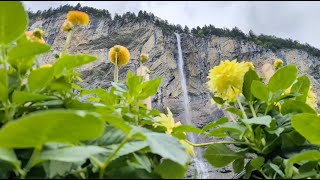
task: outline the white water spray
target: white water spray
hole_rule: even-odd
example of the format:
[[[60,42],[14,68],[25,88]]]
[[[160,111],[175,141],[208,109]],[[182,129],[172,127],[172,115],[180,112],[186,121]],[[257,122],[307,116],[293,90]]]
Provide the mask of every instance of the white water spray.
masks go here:
[[[180,34],[176,33],[175,34],[177,39],[178,55],[178,65],[181,78],[181,84],[182,88],[183,98],[185,117],[185,123],[188,125],[194,125],[191,121],[192,117],[192,114],[190,110],[188,93],[187,88],[186,80],[183,67],[184,65],[181,47]],[[201,153],[199,148],[195,148],[195,156],[193,159],[194,163],[200,179],[205,179],[209,177],[208,171],[202,157],[201,158]],[[193,143],[197,143],[197,138],[191,133],[189,134],[188,135],[188,139]]]

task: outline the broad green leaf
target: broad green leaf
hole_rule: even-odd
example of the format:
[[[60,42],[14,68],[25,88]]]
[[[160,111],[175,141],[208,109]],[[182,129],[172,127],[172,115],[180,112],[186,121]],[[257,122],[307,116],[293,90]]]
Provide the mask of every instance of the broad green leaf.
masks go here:
[[[125,134],[129,134],[132,128],[127,123],[127,122],[123,120],[123,119],[120,114],[112,113],[107,111],[106,108],[100,107],[99,106],[96,110],[97,112],[101,114],[101,118],[103,118],[103,120],[116,127],[123,131]]]
[[[202,130],[205,131],[206,131],[221,124],[228,122],[228,119],[225,117],[223,117],[215,121],[211,122],[205,126],[204,126]]]
[[[102,146],[104,147],[107,146],[114,144],[118,144],[121,143],[126,136],[121,130],[115,127],[110,125],[106,125],[105,129],[104,134],[97,139],[91,142],[94,142],[89,144],[93,145]]]
[[[282,177],[284,177],[285,176],[281,169],[280,170],[279,166],[275,165],[277,164],[269,163],[270,167],[278,174]]]
[[[227,136],[226,129],[224,128],[217,128],[213,130],[208,133],[207,136],[213,136],[217,138],[223,138]]]
[[[281,107],[281,112],[283,115],[291,113],[307,113],[316,114],[316,111],[310,107],[310,106],[303,102],[295,100],[293,100],[287,99],[289,100],[285,100],[283,105]]]
[[[42,91],[40,90],[44,89],[53,78],[53,68],[49,67],[42,67],[44,68],[39,68],[34,70],[30,72],[30,74],[28,78],[28,86],[31,92]]]
[[[320,117],[314,114],[302,113],[303,114],[299,114],[292,116],[292,127],[309,141],[313,144],[320,145]]]
[[[16,104],[17,105],[22,105],[28,102],[34,102],[48,100],[52,100],[57,99],[57,97],[51,96],[47,96],[39,94],[30,93],[22,91],[14,91],[12,97],[12,102]]]
[[[230,107],[232,108],[227,108],[226,111],[230,112],[237,115],[238,117],[243,118],[243,115],[242,111],[236,108],[234,108]]]
[[[97,146],[78,146],[73,147],[70,147],[59,149],[50,150],[44,151],[41,153],[40,158],[43,160],[51,160],[67,162],[75,162],[84,161],[94,154],[104,153],[108,152],[108,150],[104,148]]]
[[[269,89],[273,92],[276,92],[280,90],[285,90],[291,86],[292,84],[296,79],[298,71],[295,65],[289,65],[285,66],[276,71],[276,72],[270,79],[268,85]]]
[[[148,146],[148,143],[145,141],[133,141],[126,143],[119,151],[115,157],[116,158],[120,157],[121,156],[129,154],[140,150]],[[118,146],[119,145],[111,145],[114,147],[110,149],[112,149],[115,150]],[[108,149],[110,147],[109,145]]]
[[[253,81],[255,80],[259,80],[259,77],[257,73],[256,72],[256,71],[249,69],[249,71],[247,71],[244,77],[243,87],[242,92],[244,96],[245,96],[247,100],[252,101],[254,98],[251,92],[251,86]]]
[[[270,92],[268,88],[260,81],[258,81],[254,80],[252,83],[251,88],[251,92],[253,95],[254,96],[259,99],[264,101],[267,102],[269,101]]]
[[[174,130],[172,131],[177,132],[191,132],[201,134],[203,133],[203,130],[200,129],[189,125],[181,125],[172,129]]]
[[[71,162],[53,161],[46,161],[42,163],[44,169],[46,173],[47,178],[51,179],[64,177],[69,174],[73,171],[77,170],[84,162],[83,161],[77,162]]]
[[[104,125],[103,121],[95,116],[84,111],[58,110],[52,110],[48,111],[42,111],[30,114],[10,122],[4,125],[0,131],[0,147],[17,148],[26,148],[37,147],[41,146],[46,143],[54,142],[69,143],[74,143],[79,141],[86,140],[94,139],[100,136],[103,132]]]
[[[28,17],[26,12],[21,2],[15,1],[2,1],[4,2],[0,2],[0,45],[3,44],[7,44],[17,39],[24,33],[27,28],[28,22]]]
[[[225,167],[227,165],[237,159],[242,157],[242,156],[233,151],[228,148],[223,144],[212,144],[206,149],[203,155],[204,158],[213,166],[217,168]]]
[[[291,132],[283,133],[281,134],[282,138],[282,141],[281,148],[284,152],[286,150],[284,149],[291,148],[295,148],[295,147],[303,145],[305,142],[306,141],[305,138],[296,131],[289,131]]]
[[[254,169],[255,170],[259,169],[264,163],[265,160],[264,157],[259,157],[252,159],[250,162],[250,167],[251,165]]]
[[[226,129],[228,131],[235,132],[233,133],[239,134],[239,137],[240,139],[245,132],[246,131],[246,127],[242,125],[233,123],[231,122],[227,122],[220,125],[220,127],[222,127]]]
[[[222,98],[218,97],[212,95],[212,100],[218,104],[221,105],[225,102]]]
[[[135,166],[137,168],[145,169],[147,172],[151,173],[151,166],[152,166],[150,161],[152,161],[148,158],[149,157],[143,154],[139,154],[133,153],[134,156],[137,162]]]
[[[54,70],[54,76],[57,77],[64,75],[68,72],[73,70],[73,69],[97,60],[97,58],[96,57],[83,54],[77,55],[69,55],[65,54],[55,62],[53,66]]]
[[[268,127],[270,127],[270,124],[272,120],[271,116],[263,116],[254,118],[246,119],[242,119],[242,123],[243,122],[246,124],[255,124],[264,125]]]
[[[295,92],[301,94],[301,96],[296,97],[296,100],[303,102],[306,102],[306,98],[307,98],[310,87],[310,82],[309,78],[305,75],[303,76],[302,76],[298,78],[297,77],[297,81],[296,83],[292,85],[291,92]]]
[[[161,82],[161,78],[156,78],[156,79],[144,82],[141,86],[141,92],[137,98],[141,100],[146,99],[146,98],[151,96],[157,93],[157,90]]]
[[[187,170],[188,169],[186,165],[183,166],[173,161],[165,159],[160,165],[159,165],[155,168],[155,172],[159,174],[162,178],[167,179],[181,179],[184,177]]]
[[[0,81],[0,101],[7,103],[8,97],[8,77],[6,71],[4,69],[0,69],[0,78],[1,76]]]
[[[135,76],[130,70],[127,75],[126,84],[128,88],[130,95],[134,96],[138,95],[139,91],[140,91],[140,85],[141,85],[143,80],[143,76]]]
[[[289,159],[289,162],[293,164],[305,161],[319,161],[320,159],[320,151],[318,150],[313,150],[309,151],[303,152]]]
[[[19,40],[18,45],[9,51],[8,56],[9,60],[12,59],[22,59],[26,57],[31,57],[33,56],[42,54],[47,52],[50,51],[51,47],[50,46],[46,44],[42,44],[28,40],[25,34]]]
[[[14,153],[13,149],[4,148],[0,148],[0,160],[2,160],[10,163],[16,166],[20,166],[20,162],[17,158],[15,152]]]
[[[232,163],[233,169],[235,173],[240,173],[244,168],[244,158],[241,158],[237,159]]]
[[[181,165],[185,165],[186,164],[188,160],[188,156],[186,151],[183,145],[175,138],[166,134],[160,133],[151,132],[147,131],[148,132],[142,132],[141,134],[145,136],[150,148],[152,152],[161,156],[165,159],[169,159]]]

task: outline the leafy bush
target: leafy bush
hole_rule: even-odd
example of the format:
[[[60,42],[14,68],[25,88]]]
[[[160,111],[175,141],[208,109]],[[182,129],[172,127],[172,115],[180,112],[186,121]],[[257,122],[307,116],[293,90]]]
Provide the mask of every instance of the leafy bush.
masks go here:
[[[72,16],[77,16],[76,18],[68,17],[68,21],[63,25],[62,30],[68,33],[65,48],[52,65],[48,64],[40,67],[35,67],[36,56],[43,54],[49,51],[51,47],[44,43],[42,30],[38,29],[32,32],[26,32],[28,21],[27,14],[20,2],[0,2],[0,43],[1,47],[0,90],[0,178],[7,178],[146,178],[183,178],[191,158],[187,152],[187,146],[180,141],[186,138],[182,136],[177,137],[165,133],[166,127],[160,124],[156,119],[161,114],[156,110],[148,109],[140,101],[155,94],[160,83],[160,78],[144,82],[142,76],[137,76],[129,71],[125,83],[113,83],[109,90],[99,88],[91,90],[79,87],[76,82],[81,80],[80,76],[75,69],[98,59],[96,57],[83,54],[69,55],[66,50],[72,39],[72,35],[79,22],[84,26],[88,21],[86,14],[74,12]],[[75,95],[74,90],[80,92]]]
[[[266,85],[263,80],[248,63],[232,61],[233,62],[225,61],[218,66],[213,68],[209,74],[210,81],[208,82],[210,89],[213,93],[213,101],[223,107],[226,111],[230,113],[230,122],[227,116],[208,124],[202,129],[204,134],[218,138],[232,138],[229,142],[221,141],[195,145],[196,146],[208,146],[203,155],[212,166],[219,168],[224,167],[231,163],[235,172],[239,174],[245,167],[245,173],[242,178],[265,178],[269,179],[302,178],[319,178],[320,162],[320,130],[320,120],[316,103],[311,89],[310,81],[306,75],[298,76],[298,71],[295,65],[289,65],[279,68]],[[230,149],[230,147],[224,144],[233,144],[234,148]],[[244,163],[246,158],[250,162]],[[278,62],[276,66],[280,66]]]

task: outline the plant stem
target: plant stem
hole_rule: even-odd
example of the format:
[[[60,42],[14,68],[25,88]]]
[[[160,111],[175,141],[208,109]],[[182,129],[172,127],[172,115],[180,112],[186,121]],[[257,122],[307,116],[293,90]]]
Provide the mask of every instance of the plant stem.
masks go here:
[[[118,83],[118,67],[117,63],[118,57],[118,52],[116,52],[116,56],[115,59],[116,57],[115,62],[114,76],[114,82],[117,83]]]
[[[258,117],[257,116],[255,111],[253,107],[252,101],[249,101],[249,106],[252,112],[254,118]]]
[[[242,144],[249,145],[249,143],[245,142],[230,141],[230,142],[221,141],[217,142],[204,143],[198,144],[194,144],[191,142],[187,140],[186,141],[186,142],[195,147],[207,146],[213,144]]]
[[[33,166],[37,164],[37,161],[42,148],[43,147],[35,147],[34,151],[33,151],[32,155],[24,169],[22,170],[21,175],[21,179],[25,179],[26,176],[29,171]]]
[[[71,39],[74,29],[73,29],[69,31],[67,35],[67,37],[64,48],[63,49],[62,53],[66,53],[68,46],[70,45]]]
[[[243,107],[241,103],[239,98],[238,97],[237,95],[236,100],[237,98],[237,102],[242,112],[244,118],[247,119],[248,119]]]
[[[102,166],[100,166],[99,179],[103,179],[104,172],[106,168],[117,154],[122,147],[129,141],[130,137],[131,136],[127,136],[119,145],[116,150],[112,153]]]

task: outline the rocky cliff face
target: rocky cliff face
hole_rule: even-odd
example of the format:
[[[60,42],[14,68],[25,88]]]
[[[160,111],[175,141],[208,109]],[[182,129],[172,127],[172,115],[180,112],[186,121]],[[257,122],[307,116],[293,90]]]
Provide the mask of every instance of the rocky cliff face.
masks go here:
[[[143,21],[138,23],[127,21],[120,23],[106,19],[98,18],[91,16],[91,21],[89,26],[76,31],[68,51],[72,54],[79,53],[85,53],[99,57],[99,60],[79,70],[82,74],[84,81],[81,85],[90,88],[94,88],[98,87],[107,88],[113,79],[113,67],[109,60],[107,55],[109,48],[117,44],[125,46],[129,49],[131,56],[130,62],[127,66],[120,68],[120,74],[119,79],[123,80],[129,70],[135,72],[138,67],[138,58],[141,53],[147,53],[150,57],[150,61],[145,64],[155,73],[150,75],[151,79],[158,77],[162,77],[162,81],[157,93],[152,99],[153,107],[165,112],[166,106],[171,109],[177,121],[183,121],[183,107],[180,76],[177,63],[178,63],[177,41],[174,34],[169,35],[165,35],[160,28],[149,22]],[[280,49],[275,52],[257,45],[251,42],[245,42],[223,37],[212,36],[208,38],[197,38],[187,34],[181,34],[181,44],[189,96],[193,116],[192,121],[199,127],[224,115],[224,113],[211,104],[210,95],[209,91],[206,85],[208,72],[212,67],[217,65],[223,60],[227,59],[232,60],[236,58],[239,60],[251,61],[259,72],[264,63],[273,63],[274,59],[279,58],[283,60],[285,64],[297,64],[301,74],[308,74],[316,91],[320,86],[319,78],[320,58],[309,56],[305,51]],[[46,35],[45,39],[48,44],[52,45],[52,51],[46,55],[39,58],[41,64],[49,63],[53,63],[54,59],[53,55],[54,51],[61,51],[63,47],[66,37],[66,33],[60,32],[60,28],[66,18],[66,14],[57,14],[47,19],[34,18],[30,22],[30,30],[38,27],[43,29]],[[320,98],[320,92],[316,93]]]

